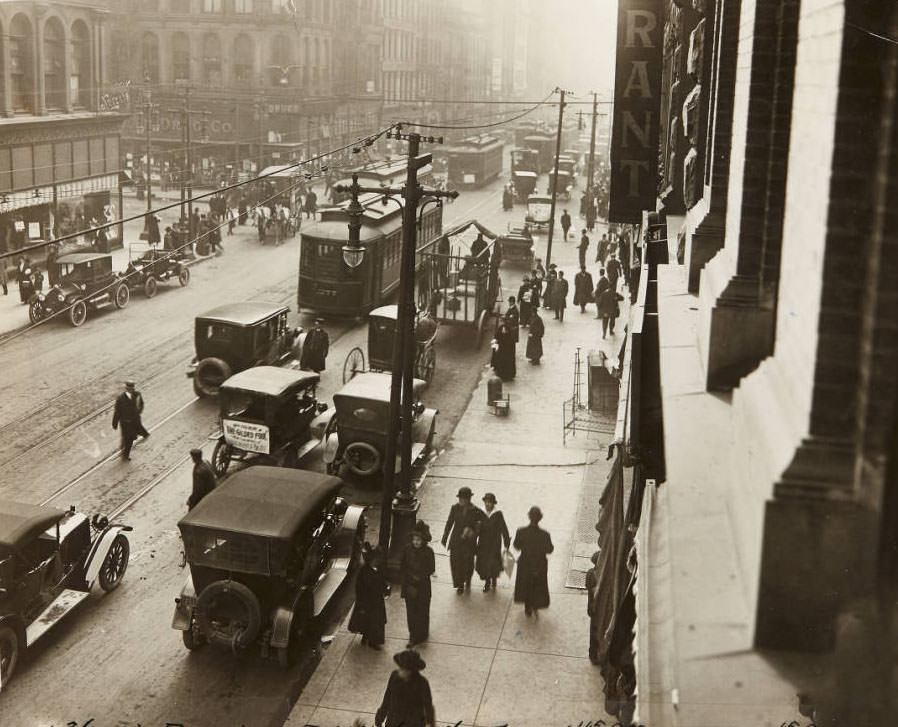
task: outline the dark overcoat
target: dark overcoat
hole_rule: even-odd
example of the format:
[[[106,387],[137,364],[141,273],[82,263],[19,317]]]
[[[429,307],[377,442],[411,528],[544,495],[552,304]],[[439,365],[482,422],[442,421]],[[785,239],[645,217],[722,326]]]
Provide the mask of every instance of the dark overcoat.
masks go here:
[[[507,549],[510,544],[510,535],[502,512],[495,508],[490,514],[484,513],[484,517],[480,524],[480,532],[477,543],[476,569],[479,576],[483,579],[491,578],[496,579],[502,570],[502,545]]]
[[[431,692],[428,681],[418,672],[412,672],[407,681],[400,678],[398,670],[392,672],[381,704],[375,715],[375,724],[390,727],[421,727],[435,724],[435,715]]]
[[[112,425],[116,429],[120,424],[123,438],[134,440],[142,427],[140,415],[145,407],[140,392],[135,391],[133,397],[129,397],[125,392],[119,395],[115,403]]]
[[[302,369],[312,370],[319,373],[325,369],[326,356],[329,350],[329,337],[326,331],[320,328],[314,328],[307,333],[303,344],[300,364]]]
[[[526,358],[533,360],[537,360],[543,356],[543,351],[542,340],[544,333],[544,323],[541,317],[535,316],[531,319],[525,354]]]
[[[515,602],[522,602],[533,608],[545,608],[549,606],[550,600],[547,579],[547,555],[553,552],[554,548],[549,533],[534,524],[517,529],[513,544],[521,552],[518,559],[514,595]]]
[[[400,562],[401,597],[405,599],[425,599],[429,601],[431,597],[431,576],[435,570],[435,561],[434,552],[429,546],[425,545],[418,549],[408,543],[403,549]]]
[[[581,271],[575,275],[574,282],[574,289],[575,289],[573,301],[574,305],[583,305],[592,302],[593,286],[593,280],[590,273]]]
[[[355,593],[356,597],[353,611],[348,626],[350,632],[363,634],[370,644],[377,646],[383,644],[385,640],[385,631],[384,626],[387,620],[384,598],[387,592],[387,581],[382,571],[366,563],[360,569],[357,576]]]

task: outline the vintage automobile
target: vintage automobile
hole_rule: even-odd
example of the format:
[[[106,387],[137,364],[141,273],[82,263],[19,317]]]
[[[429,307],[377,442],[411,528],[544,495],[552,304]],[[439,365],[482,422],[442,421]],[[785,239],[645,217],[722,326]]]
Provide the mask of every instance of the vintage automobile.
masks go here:
[[[221,432],[212,455],[212,466],[217,476],[224,476],[232,460],[247,463],[281,465],[294,468],[302,456],[318,444],[318,440],[310,440],[310,425],[315,416],[328,409],[327,404],[318,404],[315,391],[320,378],[317,373],[272,366],[257,366],[235,374],[222,383],[219,392]]]
[[[126,307],[130,299],[130,291],[125,280],[112,270],[112,258],[110,254],[90,253],[75,253],[58,257],[54,263],[56,284],[50,287],[46,293],[36,293],[29,302],[29,319],[34,323],[67,309],[69,322],[77,328],[87,320],[88,307],[97,308],[112,305],[117,309]]]
[[[141,289],[147,298],[151,298],[156,295],[159,281],[177,280],[182,287],[188,285],[190,278],[190,271],[186,264],[188,256],[184,253],[159,250],[153,245],[140,255],[134,256],[133,246],[129,246],[129,263],[124,273],[124,277],[130,289]]]
[[[367,476],[376,474],[382,468],[388,428],[391,386],[391,374],[367,372],[356,375],[333,396],[335,406],[315,419],[312,425],[313,433],[320,432],[324,448],[324,459],[329,473],[336,474],[344,463],[354,475]],[[413,405],[412,443],[412,462],[417,461],[431,450],[435,433],[436,410],[425,408],[423,403],[418,402]],[[427,384],[423,380],[413,379],[413,392],[416,401]]]
[[[514,187],[515,199],[519,202],[526,202],[529,196],[533,193],[536,188],[538,178],[536,172],[515,170],[512,174],[512,180]]]
[[[522,228],[513,227],[509,222],[507,234],[499,236],[498,242],[501,246],[503,261],[528,265],[528,269],[534,258],[532,234],[527,224]]]
[[[289,329],[287,320],[288,308],[281,305],[256,302],[240,302],[222,305],[195,318],[195,356],[188,368],[187,376],[193,378],[194,390],[198,396],[217,396],[221,384],[233,374],[255,366],[299,364],[303,329]]]
[[[552,199],[550,196],[535,195],[530,195],[527,201],[527,211],[525,217],[525,223],[529,224],[534,230],[548,227],[550,222]]]
[[[576,159],[566,155],[561,155],[558,159],[559,172],[566,172],[569,176],[571,186],[576,186],[577,164]]]
[[[190,571],[185,584],[176,600],[172,628],[182,631],[183,644],[191,651],[211,642],[228,647],[236,654],[257,644],[264,657],[274,654],[284,668],[290,664],[300,632],[320,614],[358,561],[366,530],[365,506],[351,505],[338,494],[344,484],[339,478],[301,470],[262,466],[237,471],[203,499],[178,522]]]
[[[92,519],[72,508],[65,510],[4,500],[0,502],[0,690],[9,682],[23,651],[42,636],[66,614],[87,597],[95,581],[106,593],[117,588],[127,568],[130,549],[125,532],[132,531],[130,526],[109,522],[106,517],[94,515]]]
[[[557,197],[569,201],[571,197],[571,193],[573,188],[573,181],[570,173],[559,168],[558,174]],[[555,182],[555,171],[549,173],[547,190],[546,194],[551,196]]]

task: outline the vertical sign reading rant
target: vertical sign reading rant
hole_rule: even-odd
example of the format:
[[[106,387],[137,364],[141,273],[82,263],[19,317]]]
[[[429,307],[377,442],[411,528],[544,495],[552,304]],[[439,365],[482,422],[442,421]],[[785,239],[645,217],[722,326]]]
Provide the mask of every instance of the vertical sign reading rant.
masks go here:
[[[618,27],[612,136],[609,221],[618,222],[640,222],[642,210],[653,210],[656,205],[659,138],[660,99],[664,20],[661,0],[619,0]]]

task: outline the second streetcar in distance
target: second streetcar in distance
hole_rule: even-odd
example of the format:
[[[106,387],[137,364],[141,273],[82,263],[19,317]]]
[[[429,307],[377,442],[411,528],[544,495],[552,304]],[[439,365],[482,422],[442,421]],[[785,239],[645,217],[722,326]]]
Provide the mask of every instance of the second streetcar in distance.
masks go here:
[[[374,193],[360,195],[359,201],[363,208],[360,244],[365,250],[361,264],[353,269],[343,259],[343,247],[349,244],[347,201],[333,208],[321,210],[320,221],[303,229],[301,237],[297,300],[299,308],[340,316],[361,316],[386,303],[399,284],[402,235],[402,207],[391,198],[384,205],[382,195]],[[423,252],[430,252],[442,231],[442,206],[428,204],[419,216],[416,263],[416,270],[420,270]]]
[[[448,177],[449,184],[458,187],[477,187],[485,185],[500,175],[503,167],[503,142],[496,137],[484,135],[466,138],[458,144],[447,149]]]

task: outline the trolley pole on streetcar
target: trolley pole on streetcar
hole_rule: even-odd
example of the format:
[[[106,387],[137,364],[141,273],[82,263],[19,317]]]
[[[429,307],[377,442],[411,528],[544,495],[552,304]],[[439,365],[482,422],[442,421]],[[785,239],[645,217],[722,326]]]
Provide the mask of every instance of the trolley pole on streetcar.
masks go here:
[[[416,133],[403,134],[400,125],[386,137],[409,142],[406,183],[403,188],[361,187],[355,174],[351,185],[336,185],[335,191],[350,194],[349,217],[349,244],[344,250],[344,260],[351,266],[360,264],[364,251],[359,242],[363,208],[358,202],[358,193],[375,192],[386,198],[396,195],[404,197],[396,346],[393,351],[390,410],[383,465],[382,511],[379,532],[379,543],[388,557],[388,569],[393,572],[397,569],[400,555],[414,525],[419,505],[411,486],[414,363],[415,295],[415,277],[417,242],[417,221],[418,205],[422,198],[437,199],[458,197],[458,191],[445,192],[429,188],[422,188],[417,179],[418,170],[432,161],[431,154],[419,154],[421,140],[442,144],[442,138],[424,137]],[[396,482],[397,443],[399,456],[399,487]]]
[[[551,257],[558,185],[559,158],[561,149],[562,131],[563,116],[564,112],[566,90],[558,88],[560,94],[559,111],[555,153],[553,171],[551,179],[552,187],[549,227],[548,233],[546,257],[545,263],[547,271],[551,262]]]

